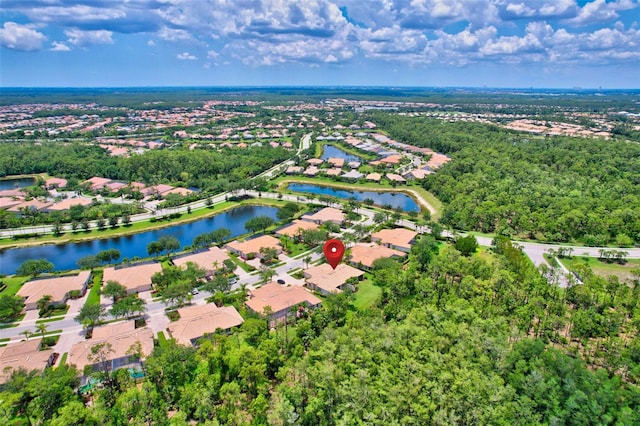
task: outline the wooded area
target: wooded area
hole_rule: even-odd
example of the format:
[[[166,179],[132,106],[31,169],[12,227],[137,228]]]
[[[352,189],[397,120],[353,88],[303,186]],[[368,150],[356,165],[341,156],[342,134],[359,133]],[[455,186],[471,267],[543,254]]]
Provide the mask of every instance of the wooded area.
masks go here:
[[[640,145],[626,142],[570,137],[543,137],[513,132],[494,125],[462,122],[451,123],[444,121],[384,114],[375,114],[375,121],[397,140],[448,154],[454,159],[425,180],[424,187],[435,194],[445,205],[441,222],[457,229],[490,232],[551,242],[579,242],[594,246],[610,244],[624,246],[640,243],[640,171]]]
[[[640,420],[640,337],[640,272],[629,285],[582,271],[584,283],[565,290],[551,285],[506,238],[498,238],[493,251],[464,256],[452,246],[425,236],[416,244],[405,267],[395,261],[376,262],[370,278],[382,291],[382,296],[374,305],[358,310],[353,306],[356,295],[347,292],[325,298],[322,307],[309,315],[268,332],[268,320],[251,316],[241,308],[242,297],[233,300],[248,320],[232,335],[214,334],[197,348],[184,347],[162,338],[145,364],[145,377],[137,387],[126,370],[113,371],[103,389],[93,390],[93,406],[84,406],[84,397],[74,392],[80,373],[66,367],[46,370],[43,375],[16,372],[0,394],[0,420],[4,425],[37,418],[44,424],[186,424],[191,420],[206,424],[257,425],[416,424],[637,424]]]

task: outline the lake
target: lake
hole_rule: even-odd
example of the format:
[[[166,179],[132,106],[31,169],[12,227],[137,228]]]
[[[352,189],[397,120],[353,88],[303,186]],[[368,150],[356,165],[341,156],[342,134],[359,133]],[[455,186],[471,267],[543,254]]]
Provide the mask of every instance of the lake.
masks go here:
[[[294,183],[287,186],[289,190],[297,192],[310,193],[318,195],[324,195],[336,197],[342,199],[347,199],[354,198],[359,201],[363,201],[366,199],[372,199],[376,205],[382,206],[389,205],[394,208],[399,208],[404,211],[414,211],[419,212],[420,208],[416,201],[404,193],[392,192],[358,191],[354,190],[337,189],[330,187],[311,184],[302,184]]]
[[[179,240],[182,248],[191,245],[195,236],[221,228],[227,228],[231,230],[231,237],[236,237],[247,232],[244,225],[247,220],[257,216],[268,216],[277,221],[278,208],[269,206],[245,205],[213,216],[188,223],[180,224],[165,228],[112,238],[65,244],[28,247],[8,249],[0,252],[0,274],[14,274],[17,269],[25,260],[44,258],[53,263],[56,271],[77,269],[77,262],[80,258],[90,255],[94,255],[103,250],[112,249],[118,249],[121,254],[120,262],[123,258],[147,257],[147,244],[158,239],[163,236],[173,236]]]
[[[324,145],[323,150],[323,154],[321,158],[326,161],[330,158],[343,158],[346,163],[353,161],[362,162],[362,158],[355,155],[350,154],[344,151],[343,150],[332,145]]]
[[[8,190],[25,187],[32,186],[36,183],[34,178],[13,178],[11,179],[6,179],[0,180],[0,191],[4,190]]]

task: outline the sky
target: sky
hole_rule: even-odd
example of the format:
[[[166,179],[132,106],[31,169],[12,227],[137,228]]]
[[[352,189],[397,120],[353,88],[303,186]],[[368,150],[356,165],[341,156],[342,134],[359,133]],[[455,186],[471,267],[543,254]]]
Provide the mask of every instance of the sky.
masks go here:
[[[594,88],[613,89],[640,88],[640,0],[149,0],[0,0],[0,87],[137,87],[160,86],[360,86]]]

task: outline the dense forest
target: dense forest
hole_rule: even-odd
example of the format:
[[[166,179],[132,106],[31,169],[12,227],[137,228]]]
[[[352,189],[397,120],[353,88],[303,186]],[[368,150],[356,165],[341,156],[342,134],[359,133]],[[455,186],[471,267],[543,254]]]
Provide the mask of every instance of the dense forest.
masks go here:
[[[218,150],[200,149],[192,150],[186,149],[179,145],[169,145],[164,149],[150,150],[141,155],[135,155],[128,157],[113,157],[105,150],[96,145],[78,142],[71,143],[49,142],[13,142],[0,144],[0,176],[41,173],[82,181],[95,176],[121,180],[126,182],[137,181],[147,184],[164,183],[197,188],[219,192],[226,190],[229,183],[238,182],[249,178],[290,157],[291,153],[282,148],[264,147],[253,147],[244,149],[222,148]]]
[[[207,424],[250,425],[328,425],[377,424],[381,425],[522,424],[638,424],[640,420],[640,281],[640,273],[630,285],[582,271],[584,284],[564,289],[549,284],[522,252],[501,236],[492,251],[465,256],[453,247],[426,236],[417,242],[405,266],[389,258],[377,261],[369,278],[382,294],[373,304],[355,306],[356,294],[344,293],[324,298],[322,307],[303,317],[269,331],[267,319],[250,316],[242,310],[241,298],[233,299],[247,319],[240,329],[229,335],[215,334],[195,348],[181,346],[169,341],[159,342],[144,364],[145,378],[137,385],[125,370],[93,373],[105,384],[88,395],[78,395],[79,371],[66,367],[48,369],[42,374],[16,372],[0,392],[0,423],[19,424],[27,421],[56,425],[89,424],[162,424],[185,425],[192,421]]]
[[[493,125],[461,122],[453,123],[383,114],[377,114],[374,119],[394,138],[415,145],[428,147],[451,156],[454,160],[426,179],[424,187],[438,196],[446,206],[441,222],[458,229],[497,232],[509,235],[546,241],[581,242],[591,245],[614,244],[624,246],[640,243],[640,163],[640,145],[635,143],[567,137],[541,137],[509,131]]]

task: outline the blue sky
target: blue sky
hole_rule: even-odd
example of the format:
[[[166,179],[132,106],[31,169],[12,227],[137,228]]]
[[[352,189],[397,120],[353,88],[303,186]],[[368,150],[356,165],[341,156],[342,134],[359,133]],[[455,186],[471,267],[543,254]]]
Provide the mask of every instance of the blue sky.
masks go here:
[[[1,0],[0,5],[0,87],[226,86],[339,85],[510,87],[568,88],[640,88],[640,0],[247,0]]]

